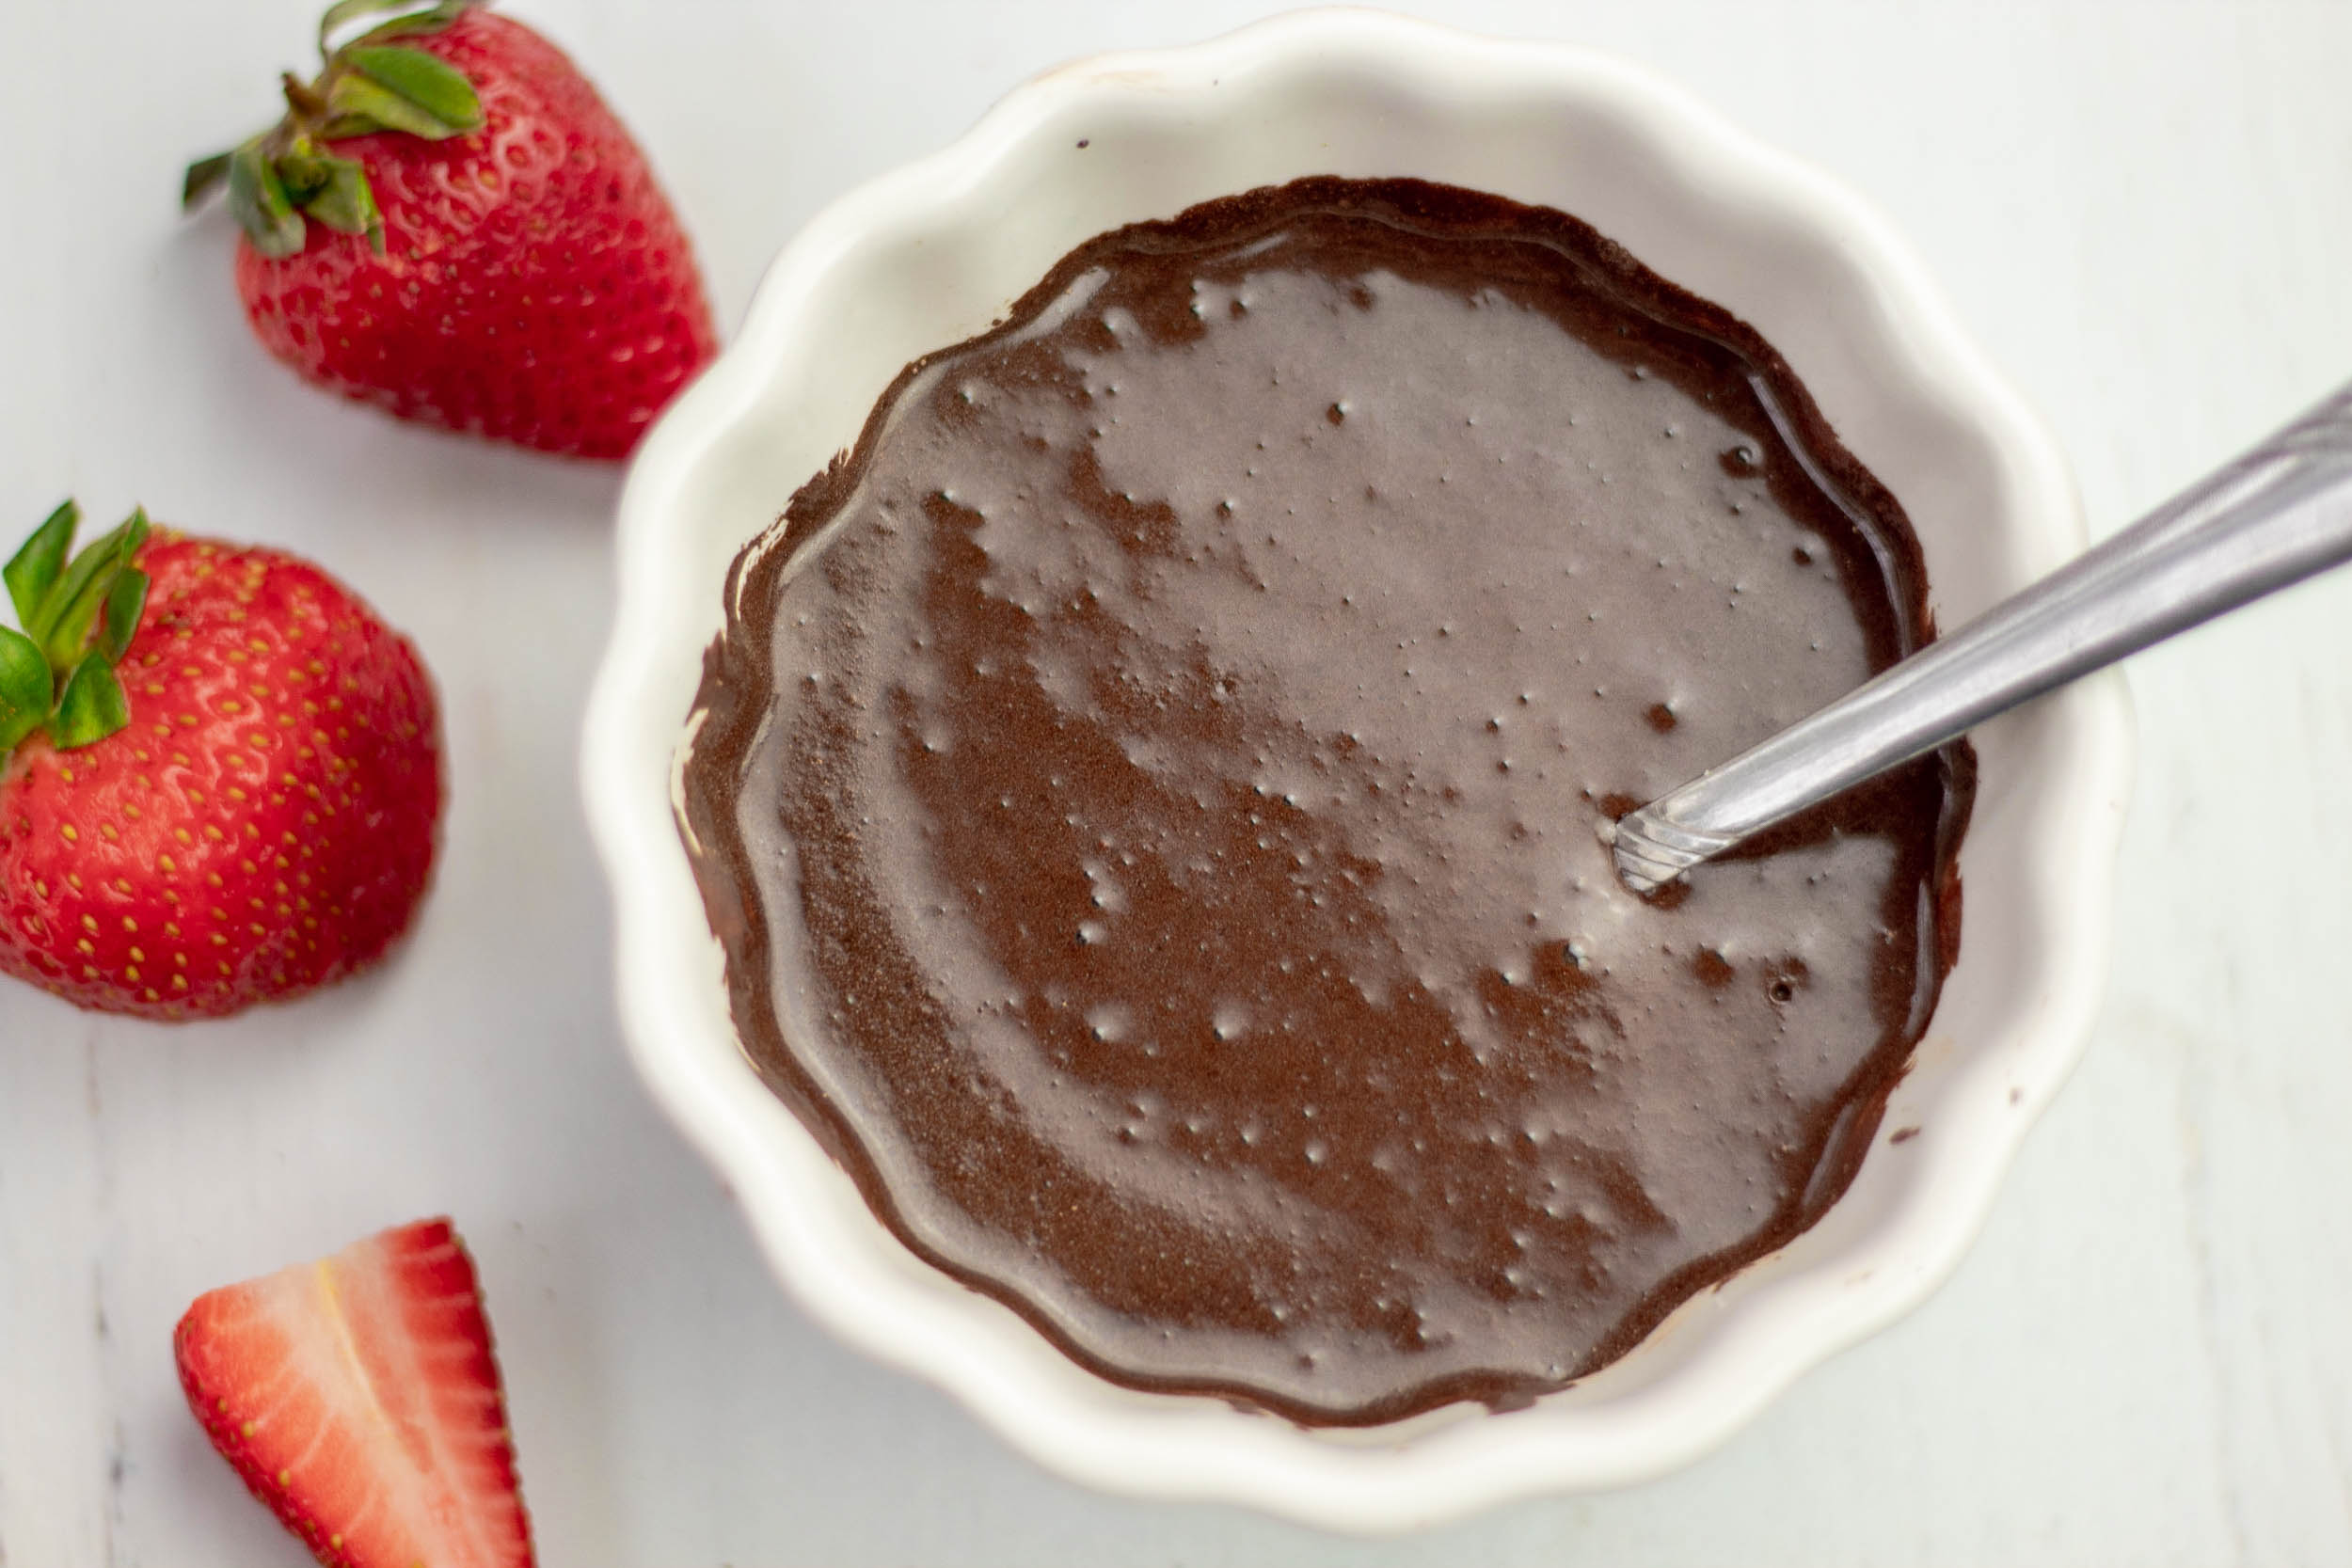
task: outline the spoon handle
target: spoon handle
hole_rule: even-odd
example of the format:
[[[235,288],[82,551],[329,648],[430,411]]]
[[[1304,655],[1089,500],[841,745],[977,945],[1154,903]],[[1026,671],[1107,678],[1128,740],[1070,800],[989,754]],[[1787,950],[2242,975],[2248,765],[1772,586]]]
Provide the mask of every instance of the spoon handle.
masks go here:
[[[1621,876],[1639,892],[1652,890],[1763,830],[1956,736],[1979,722],[2169,636],[2352,558],[2352,386],[2346,386],[2296,420],[2111,538],[1819,711],[1604,829]]]

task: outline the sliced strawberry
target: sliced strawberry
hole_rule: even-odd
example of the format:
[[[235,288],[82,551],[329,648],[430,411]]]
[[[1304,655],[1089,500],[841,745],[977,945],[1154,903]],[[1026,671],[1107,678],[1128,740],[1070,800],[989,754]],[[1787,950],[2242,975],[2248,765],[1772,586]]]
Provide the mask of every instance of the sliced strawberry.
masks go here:
[[[175,1350],[185,1396],[214,1446],[327,1568],[527,1568],[534,1560],[506,1423],[501,1386],[474,1267],[447,1218],[436,1218],[387,1230],[329,1258],[209,1292],[196,1300],[175,1330]]]

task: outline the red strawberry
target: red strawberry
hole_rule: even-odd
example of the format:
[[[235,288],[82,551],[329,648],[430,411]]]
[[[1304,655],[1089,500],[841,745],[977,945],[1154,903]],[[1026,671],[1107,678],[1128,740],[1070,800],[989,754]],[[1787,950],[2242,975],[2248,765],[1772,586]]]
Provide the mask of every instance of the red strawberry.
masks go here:
[[[330,1568],[526,1568],[534,1559],[505,1418],[501,1384],[474,1268],[447,1218],[386,1230],[326,1259],[205,1293],[183,1315],[173,1337],[181,1383],[210,1440],[251,1489]]]
[[[326,45],[347,16],[397,8],[398,0],[353,8],[349,0],[329,11],[322,29],[323,73],[309,85],[285,77],[288,117],[266,135],[188,170],[189,204],[223,182],[245,230],[235,277],[251,324],[268,350],[311,381],[409,419],[568,455],[626,457],[656,413],[717,353],[716,334],[689,242],[635,142],[565,55],[530,28],[456,0],[395,19],[331,50]]]
[[[278,552],[150,532],[142,513],[68,562],[78,512],[67,502],[6,568],[7,584],[27,636],[0,626],[0,969],[87,1007],[166,1020],[222,1016],[342,979],[373,963],[408,927],[429,881],[443,789],[436,696],[414,649],[348,590],[316,567]]]

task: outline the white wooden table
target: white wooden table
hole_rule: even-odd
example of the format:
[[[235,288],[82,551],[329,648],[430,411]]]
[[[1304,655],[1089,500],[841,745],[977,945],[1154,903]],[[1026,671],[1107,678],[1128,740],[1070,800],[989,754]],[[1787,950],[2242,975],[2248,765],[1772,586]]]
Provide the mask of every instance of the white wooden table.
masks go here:
[[[199,1290],[328,1250],[389,1222],[446,1208],[470,1236],[488,1283],[543,1559],[552,1565],[1466,1563],[2318,1563],[2352,1552],[2352,575],[2311,587],[2133,665],[2143,758],[2121,883],[2122,945],[2090,1055],[2027,1147],[1969,1261],[1926,1309],[1812,1376],[1720,1455],[1622,1496],[1523,1505],[1423,1538],[1336,1542],[1218,1508],[1136,1505],[1086,1494],[1036,1471],[941,1397],[838,1349],[782,1300],[718,1185],[637,1091],[609,1003],[605,900],[574,797],[575,728],[609,606],[611,475],[422,434],[311,394],[262,358],[233,307],[226,220],[174,217],[178,166],[266,119],[274,70],[301,63],[317,0],[156,7],[132,0],[12,0],[0,64],[0,532],[14,537],[69,491],[106,519],[136,500],[189,530],[290,544],[347,576],[420,641],[442,683],[455,781],[444,870],[418,938],[389,973],[304,1006],[177,1032],[95,1019],[0,982],[0,1565],[258,1567],[306,1560],[208,1451],[172,1381],[169,1326]],[[1921,249],[1992,356],[2057,425],[2099,527],[2111,528],[2352,372],[2352,5],[2051,0],[2031,10],[1851,0],[1486,3],[1418,8],[1485,30],[1597,43],[1651,65],[1861,190]],[[944,143],[1017,78],[1073,53],[1194,38],[1249,19],[1254,1],[515,0],[585,62],[651,148],[699,241],[723,320],[738,317],[763,262],[806,215],[850,183]],[[2259,798],[2286,856],[2252,872],[2233,855],[2234,814]]]

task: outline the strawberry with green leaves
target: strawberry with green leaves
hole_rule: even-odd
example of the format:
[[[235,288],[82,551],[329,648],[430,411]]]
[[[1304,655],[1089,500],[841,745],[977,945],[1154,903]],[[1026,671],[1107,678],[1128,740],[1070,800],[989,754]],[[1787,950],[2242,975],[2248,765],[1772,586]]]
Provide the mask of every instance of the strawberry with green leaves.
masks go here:
[[[430,880],[444,793],[439,728],[434,688],[414,648],[338,580],[295,557],[152,531],[142,512],[75,554],[76,507],[60,506],[1,572],[21,629],[0,626],[0,970],[86,1007],[166,1021],[217,1017],[304,993],[373,966],[410,927]]]
[[[235,279],[251,325],[268,350],[312,382],[412,420],[555,452],[604,459],[627,456],[656,413],[716,354],[717,339],[690,243],[639,149],[590,84],[560,51],[532,29],[466,1],[342,0],[326,13],[319,40],[325,66],[311,81],[284,76],[285,118],[263,135],[187,170],[188,205],[222,188],[242,229]],[[389,14],[343,42],[352,26]]]

